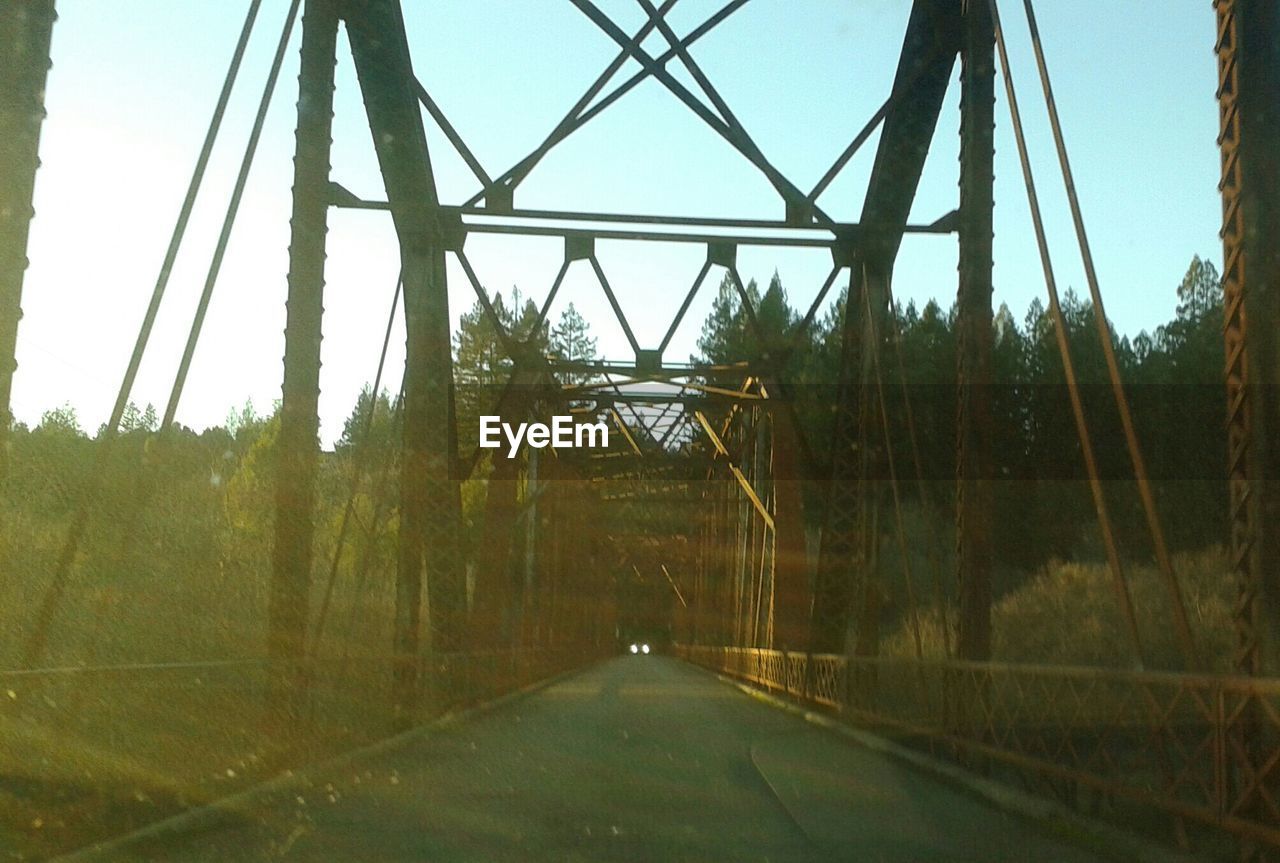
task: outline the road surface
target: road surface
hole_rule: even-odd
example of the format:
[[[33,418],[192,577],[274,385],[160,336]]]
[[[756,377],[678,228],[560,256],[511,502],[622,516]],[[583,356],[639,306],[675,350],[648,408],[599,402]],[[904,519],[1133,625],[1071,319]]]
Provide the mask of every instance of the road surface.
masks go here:
[[[320,776],[311,787],[283,795],[251,818],[173,840],[133,859],[189,862],[242,860],[335,861],[903,861],[1016,860],[1079,861],[1100,859],[930,777],[749,697],[716,677],[667,657],[627,657],[610,661],[458,725],[426,735],[405,747]]]

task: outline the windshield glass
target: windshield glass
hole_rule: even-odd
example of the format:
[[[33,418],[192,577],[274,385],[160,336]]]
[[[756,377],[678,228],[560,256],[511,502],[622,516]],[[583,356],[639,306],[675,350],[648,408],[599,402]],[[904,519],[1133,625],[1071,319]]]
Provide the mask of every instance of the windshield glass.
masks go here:
[[[1280,710],[1275,419],[1279,184],[1280,19],[1265,2],[1133,5],[959,0],[643,0],[0,2],[0,744],[0,860],[1066,860],[1131,859],[1172,848],[1213,860],[1280,850]]]

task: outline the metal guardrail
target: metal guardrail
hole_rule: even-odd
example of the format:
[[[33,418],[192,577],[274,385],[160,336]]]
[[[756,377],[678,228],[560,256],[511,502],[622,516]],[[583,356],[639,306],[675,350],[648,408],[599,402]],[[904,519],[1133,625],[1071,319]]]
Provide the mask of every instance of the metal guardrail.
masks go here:
[[[1076,667],[853,657],[760,649],[680,645],[676,651],[682,658],[800,700],[828,707],[851,720],[897,730],[970,764],[1000,764],[1059,783],[1073,784],[1173,816],[1182,842],[1186,825],[1200,824],[1248,842],[1280,847],[1280,679],[1129,671]]]

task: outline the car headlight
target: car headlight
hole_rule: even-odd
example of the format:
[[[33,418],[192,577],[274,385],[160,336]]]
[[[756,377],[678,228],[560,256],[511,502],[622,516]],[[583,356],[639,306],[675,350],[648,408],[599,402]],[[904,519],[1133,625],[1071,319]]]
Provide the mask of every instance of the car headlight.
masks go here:
[[[638,647],[635,643],[631,644],[629,649],[631,654],[638,654]]]
[[[642,653],[646,654],[646,655],[650,653],[650,647],[647,643],[642,645],[641,644],[641,649]]]

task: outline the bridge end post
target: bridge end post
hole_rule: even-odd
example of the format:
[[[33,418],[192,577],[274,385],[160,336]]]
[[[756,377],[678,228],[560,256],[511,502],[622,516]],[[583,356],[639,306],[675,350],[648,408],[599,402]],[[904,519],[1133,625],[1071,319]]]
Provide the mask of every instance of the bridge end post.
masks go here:
[[[434,654],[454,654],[461,650],[466,609],[465,588],[459,558],[460,504],[451,338],[446,275],[446,254],[462,241],[458,223],[449,221],[440,209],[402,13],[399,0],[348,0],[343,9],[346,27],[370,129],[400,247],[406,328],[400,522],[394,645],[396,664],[394,679],[397,723],[410,725],[418,715],[423,646],[420,625],[424,572],[428,604],[427,648]],[[433,686],[448,696],[460,674],[452,656],[433,659]]]
[[[6,474],[8,435],[12,422],[11,393],[16,364],[17,331],[21,314],[21,295],[28,263],[27,250],[36,175],[39,165],[39,141],[45,115],[44,100],[48,72],[51,66],[50,53],[53,26],[56,19],[54,0],[33,0],[0,5],[0,93],[6,94],[0,101],[0,478]]]
[[[338,14],[336,0],[307,0],[303,15],[296,136],[283,383],[277,451],[276,512],[268,618],[268,651],[273,665],[272,700],[280,721],[290,727],[303,716],[308,678],[302,666],[309,619],[309,592],[313,553],[319,418],[318,410],[327,224]]]

